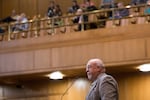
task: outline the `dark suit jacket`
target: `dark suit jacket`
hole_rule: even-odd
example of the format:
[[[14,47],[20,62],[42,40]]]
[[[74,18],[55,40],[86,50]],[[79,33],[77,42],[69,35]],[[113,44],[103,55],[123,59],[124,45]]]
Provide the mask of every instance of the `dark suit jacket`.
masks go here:
[[[82,26],[80,23],[78,26],[78,31],[81,31],[82,29],[82,27],[85,31],[86,29],[86,24],[83,24],[83,27]],[[77,16],[74,20],[73,18],[73,23],[79,23],[80,16]],[[82,15],[83,17],[83,22],[88,22],[88,16],[86,15]]]
[[[86,100],[118,100],[118,87],[117,83],[113,77],[104,73],[103,73],[99,75],[97,79],[98,80],[95,80],[92,84],[89,92],[86,98]]]

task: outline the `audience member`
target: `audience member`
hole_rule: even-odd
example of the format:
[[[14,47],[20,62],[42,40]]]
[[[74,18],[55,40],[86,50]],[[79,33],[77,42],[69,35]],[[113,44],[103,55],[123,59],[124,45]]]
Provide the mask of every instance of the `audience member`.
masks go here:
[[[55,5],[53,10],[54,14],[54,16],[62,16],[62,11],[60,7],[60,5],[56,4],[58,5]]]
[[[21,13],[13,29],[13,31],[16,31],[14,32],[19,31],[26,31],[28,28],[28,22],[27,24],[28,20],[25,14],[26,13]]]
[[[147,0],[131,0],[131,5],[135,5],[142,4],[146,4]]]
[[[94,3],[90,0],[85,0],[86,11],[90,11],[97,10],[97,8]]]
[[[84,0],[83,3],[82,5],[81,3],[81,8],[85,10],[86,11],[90,11],[97,10],[97,8],[94,3],[95,2],[93,2],[90,0]]]
[[[83,15],[83,10],[82,9],[78,9],[76,15],[77,13],[77,16],[73,18],[73,23],[78,23],[79,24],[78,27],[77,31],[86,30],[87,28],[85,22],[88,22],[88,16],[87,15]]]
[[[123,3],[124,2],[120,2],[117,4],[118,10],[116,11],[115,12],[114,18],[122,18],[128,16],[129,16],[129,10],[126,8],[125,7]]]
[[[4,33],[6,31],[0,27],[0,34]]]
[[[57,5],[59,4],[55,5],[54,10],[54,16],[52,17],[55,17],[54,21],[54,25],[61,25],[62,23],[61,17],[60,19],[59,17],[63,15],[62,12],[62,11],[59,5]]]
[[[115,6],[115,1],[113,0],[101,0],[100,9],[108,9],[116,7]],[[112,18],[112,11],[107,11],[107,18]]]
[[[101,12],[101,14],[100,12],[98,16],[97,14],[98,24],[99,29],[100,28],[104,28],[106,24],[106,21],[107,17],[105,12]]]
[[[113,0],[101,0],[100,8],[114,8],[115,1]]]
[[[11,15],[1,20],[1,22],[3,22],[6,23],[4,22],[8,23],[16,21],[18,18],[18,16],[15,10],[12,10],[12,11]]]
[[[87,11],[92,11],[97,10],[97,8],[94,3],[93,1],[89,0],[83,0],[83,4],[81,4],[81,8],[85,10],[83,11],[89,12]],[[96,23],[91,21],[91,23],[90,21],[87,25],[86,23],[86,30],[88,28],[89,29],[93,29],[97,28],[97,24]],[[89,18],[87,15],[87,19],[90,18],[92,17],[91,16],[94,16],[92,15],[90,15],[90,16]],[[92,19],[93,19],[94,18],[92,18]]]
[[[0,41],[2,41],[4,37],[5,30],[0,27]]]
[[[73,0],[72,2],[72,6],[69,8],[68,13],[76,13],[77,11],[80,7],[78,4],[77,0]]]
[[[144,11],[144,14],[150,14],[150,0],[148,0],[147,3],[147,5]]]
[[[54,1],[50,1],[50,4],[48,8],[47,14],[49,17],[53,17],[54,15],[54,11],[55,5],[56,5]]]

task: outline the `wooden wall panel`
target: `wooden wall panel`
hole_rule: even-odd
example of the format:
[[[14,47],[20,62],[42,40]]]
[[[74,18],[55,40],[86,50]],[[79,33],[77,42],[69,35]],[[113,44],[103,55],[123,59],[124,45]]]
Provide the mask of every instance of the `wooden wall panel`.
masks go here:
[[[15,9],[18,14],[19,10],[19,0],[2,0],[2,17],[4,18],[11,15],[12,10]]]
[[[2,86],[1,85],[3,94],[2,96],[5,97],[5,100],[48,100],[62,100],[60,98],[64,94],[68,87],[70,87],[69,89],[63,97],[63,100],[84,100],[90,86],[90,82],[85,77],[83,78],[76,78],[60,80],[45,80],[47,81],[40,80],[24,82],[23,82],[19,84],[23,86],[23,88],[17,88],[15,84]],[[150,73],[145,73],[135,72],[133,73],[128,73],[112,74],[112,76],[114,76],[118,83],[119,87],[119,100],[149,100],[150,96],[149,94],[150,92],[150,85],[149,87],[150,81]]]
[[[33,69],[33,54],[32,50],[31,52],[27,52],[27,51],[25,52],[10,53],[6,54],[1,54],[0,59],[1,65],[0,63],[1,67],[1,72],[12,72],[12,73],[16,71],[22,71],[29,70]]]
[[[39,13],[42,17],[46,15],[47,15],[47,11],[49,6],[49,1],[51,0],[44,0],[44,3],[43,0],[38,0],[38,15]]]
[[[150,73],[128,73],[126,74],[118,75],[117,80],[119,84],[119,90],[120,96],[120,100],[149,100],[150,96],[149,94],[150,92],[150,85],[149,87],[150,81]]]
[[[0,0],[0,21],[2,17],[2,0]]]
[[[38,13],[37,10],[37,0],[20,0],[20,6],[19,4],[20,12],[21,14],[22,12],[26,13],[26,15],[30,18],[37,14]]]
[[[139,59],[145,58],[145,52],[146,54],[145,50],[146,50],[145,44],[145,40],[143,39],[137,39],[133,40],[130,40],[124,41],[124,47],[125,53],[124,51],[125,60],[126,60],[136,59],[134,60]]]
[[[103,49],[102,53],[104,55],[102,57],[104,61],[109,62],[118,61],[122,61],[124,58],[124,51],[123,46],[124,48],[123,42],[118,41],[115,41],[111,42],[106,43],[108,42],[105,43],[101,43],[104,45],[102,47],[98,47]]]
[[[52,51],[52,58],[54,59],[53,66],[57,67],[60,66],[70,66],[81,65],[85,64],[88,59],[93,58],[101,58],[105,61],[109,63],[112,62],[116,62],[130,60],[135,60],[145,58],[145,48],[146,50],[145,44],[145,40],[141,39],[132,39],[134,40],[130,40],[118,41],[108,42],[92,44],[76,46],[63,47],[59,48],[53,48]]]
[[[147,39],[147,55],[149,59],[150,57],[150,37],[148,41]]]
[[[36,50],[34,56],[35,62],[34,60],[35,69],[42,69],[51,67],[51,63],[52,59],[51,58],[51,54],[50,49],[45,49],[43,50]]]
[[[75,80],[71,88],[69,89],[68,94],[67,96],[69,97],[63,100],[68,100],[66,99],[70,100],[74,100],[72,99],[79,100],[85,100],[85,98],[88,92],[90,86],[90,82],[85,78],[79,78]],[[73,82],[69,81],[71,85],[71,83]]]

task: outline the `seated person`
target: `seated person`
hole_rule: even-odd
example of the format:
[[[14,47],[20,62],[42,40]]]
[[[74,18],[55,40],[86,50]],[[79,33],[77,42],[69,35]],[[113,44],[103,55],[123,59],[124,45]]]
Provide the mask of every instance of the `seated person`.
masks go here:
[[[147,0],[131,0],[131,5],[137,5],[142,4],[146,4]]]
[[[147,5],[144,11],[144,14],[147,14],[145,15],[150,14],[150,0],[148,0],[147,3]]]
[[[86,30],[87,26],[86,28],[86,24],[82,24],[85,22],[88,22],[88,16],[87,15],[83,15],[83,10],[82,9],[78,9],[77,11],[77,15],[79,16],[75,16],[73,19],[73,23],[78,23],[79,24],[78,27],[77,31],[81,31],[82,29]]]
[[[0,27],[0,34],[4,33],[6,31]]]
[[[54,15],[54,11],[55,5],[56,5],[54,1],[50,1],[50,4],[47,11],[47,16],[49,17],[53,17]]]
[[[98,10],[94,3],[90,0],[85,0],[86,10],[87,11],[89,11]]]
[[[53,10],[54,12],[54,16],[62,16],[62,11],[60,7],[60,5],[56,4],[58,5],[55,5]]]
[[[52,17],[55,17],[54,21],[54,25],[59,25],[57,26],[62,25],[62,21],[61,18],[58,18],[63,15],[62,11],[59,5],[57,5],[59,4],[55,5],[53,12],[54,10],[54,16]]]
[[[113,0],[101,0],[100,8],[109,9],[110,8],[114,8],[115,1]]]
[[[122,18],[128,16],[129,16],[129,10],[126,8],[125,7],[123,3],[124,2],[119,2],[117,5],[118,8],[120,8],[116,11],[115,12],[114,18]]]
[[[13,26],[13,30],[14,32],[19,31],[27,31],[28,29],[28,22],[27,24],[28,20],[26,17],[25,13],[22,13],[19,17],[14,27]]]
[[[72,6],[69,8],[68,13],[76,13],[77,11],[80,7],[78,4],[77,0],[73,0],[72,2]]]
[[[12,14],[9,16],[1,20],[1,22],[8,23],[16,21],[18,19],[18,15],[17,15],[15,10],[12,10]]]
[[[101,0],[100,9],[108,9],[116,7],[115,6],[115,0]],[[107,11],[107,18],[112,18],[112,11]]]
[[[5,30],[0,27],[0,41],[2,41],[4,37]]]
[[[104,28],[106,24],[106,20],[107,18],[105,12],[101,12],[101,14],[100,12],[98,16],[97,14],[98,24],[99,29],[100,28]]]
[[[90,11],[97,10],[97,8],[94,3],[90,0],[82,0],[84,1],[83,4],[80,5],[80,8],[84,9],[84,11]]]

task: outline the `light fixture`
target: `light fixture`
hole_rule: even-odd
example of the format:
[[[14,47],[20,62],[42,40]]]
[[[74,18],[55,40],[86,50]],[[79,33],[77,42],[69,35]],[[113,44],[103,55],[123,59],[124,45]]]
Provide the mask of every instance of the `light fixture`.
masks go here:
[[[131,6],[129,5],[127,5],[126,8],[131,8]]]
[[[149,72],[150,70],[150,63],[148,64],[144,64],[139,66],[138,69],[143,72]]]
[[[53,72],[47,76],[51,79],[58,80],[59,79],[63,79],[63,75],[64,76],[61,72],[58,71],[54,72]]]

